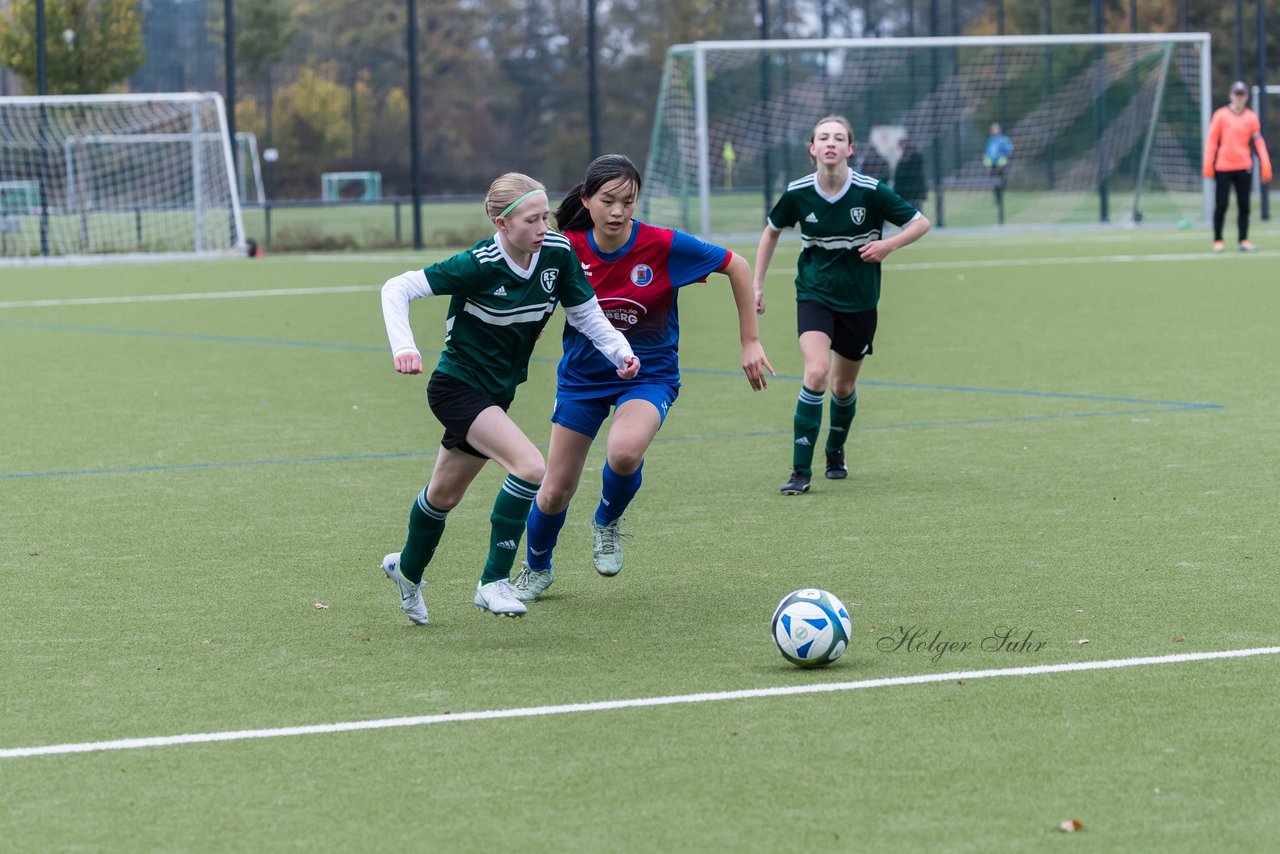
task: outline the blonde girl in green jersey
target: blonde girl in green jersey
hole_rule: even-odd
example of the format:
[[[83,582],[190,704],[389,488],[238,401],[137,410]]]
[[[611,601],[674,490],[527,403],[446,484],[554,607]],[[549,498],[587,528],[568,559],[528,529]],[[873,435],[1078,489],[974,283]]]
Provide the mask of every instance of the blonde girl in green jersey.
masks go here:
[[[563,306],[569,323],[584,334],[611,362],[622,379],[633,379],[641,367],[625,337],[606,318],[567,238],[549,229],[549,202],[543,185],[520,173],[508,173],[493,181],[485,200],[486,212],[497,228],[495,234],[466,251],[424,269],[412,270],[388,280],[381,290],[382,310],[397,373],[422,374],[423,364],[409,321],[410,301],[439,294],[449,296],[443,351],[427,385],[428,404],[445,429],[430,481],[410,507],[407,538],[402,551],[385,555],[381,568],[397,586],[402,608],[414,624],[427,624],[428,614],[423,597],[424,573],[443,534],[447,516],[490,458],[509,472],[492,509],[489,554],[475,593],[474,605],[495,615],[520,616],[528,610],[508,581],[531,504],[546,471],[542,453],[507,414],[518,385],[525,380],[534,345],[558,303]]]
[[[817,171],[790,183],[770,213],[757,248],[754,281],[758,312],[765,311],[764,280],[782,230],[799,224],[802,238],[796,280],[798,337],[804,361],[804,376],[793,422],[792,476],[780,487],[783,495],[797,495],[809,492],[813,459],[822,421],[823,398],[829,386],[832,396],[829,430],[825,446],[827,479],[846,478],[845,443],[856,409],[856,382],[864,356],[871,354],[876,327],[882,261],[892,252],[921,238],[930,228],[929,220],[882,181],[849,168],[855,149],[853,129],[845,117],[832,115],[819,120],[814,128],[807,148]],[[883,234],[885,221],[902,229],[887,239]]]

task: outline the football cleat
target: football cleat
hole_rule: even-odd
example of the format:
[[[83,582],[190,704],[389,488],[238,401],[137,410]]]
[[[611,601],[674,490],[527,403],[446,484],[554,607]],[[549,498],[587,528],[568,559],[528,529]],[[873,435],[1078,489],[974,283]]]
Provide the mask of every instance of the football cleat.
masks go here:
[[[592,558],[594,567],[599,574],[606,577],[616,576],[622,568],[623,562],[622,534],[619,527],[624,519],[620,517],[606,525],[598,525],[592,517],[590,524],[593,540]]]
[[[516,578],[511,584],[516,592],[516,598],[525,603],[535,602],[540,596],[554,581],[555,576],[552,567],[544,570],[534,570],[525,562]]]
[[[826,464],[825,477],[832,480],[843,479],[847,477],[848,471],[845,459],[844,448],[826,452]]]
[[[500,579],[486,584],[478,582],[474,600],[475,605],[480,609],[501,616],[516,617],[523,616],[528,610],[525,604],[518,598],[515,590],[508,579]]]
[[[382,562],[382,568],[389,579],[396,583],[399,590],[402,609],[413,623],[425,626],[428,622],[428,612],[424,602],[422,592],[425,586],[425,580],[415,584],[405,578],[400,569],[400,553],[392,553],[385,556]]]
[[[811,475],[803,473],[799,469],[795,469],[792,473],[790,479],[781,486],[781,493],[784,495],[800,495],[808,492],[810,487]]]

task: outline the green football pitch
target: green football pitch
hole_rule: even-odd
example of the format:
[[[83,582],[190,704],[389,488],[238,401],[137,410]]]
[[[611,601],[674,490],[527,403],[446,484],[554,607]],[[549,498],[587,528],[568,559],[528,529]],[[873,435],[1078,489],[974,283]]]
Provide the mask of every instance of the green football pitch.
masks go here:
[[[9,851],[961,851],[1267,851],[1280,839],[1277,450],[1280,446],[1280,227],[1256,225],[1257,254],[1211,255],[1207,230],[936,232],[887,262],[878,336],[861,378],[847,481],[816,479],[810,495],[783,498],[800,370],[791,279],[797,243],[784,241],[770,273],[761,333],[778,376],[754,395],[740,372],[735,310],[724,277],[681,293],[683,392],[647,458],[644,486],[628,513],[625,570],[609,580],[591,570],[588,526],[603,458],[595,448],[557,554],[557,582],[521,621],[490,617],[471,605],[501,472],[487,468],[459,506],[428,574],[429,626],[410,626],[378,561],[401,546],[409,505],[428,478],[440,432],[425,404],[424,381],[393,372],[376,291],[385,278],[443,254],[292,256],[192,264],[0,269],[0,848]],[[769,616],[783,595],[805,586],[829,589],[851,607],[851,648],[831,667],[807,671],[787,665],[770,641]],[[546,443],[561,320],[553,319],[511,413],[538,443]],[[420,347],[440,347],[445,300],[419,300],[412,311]]]

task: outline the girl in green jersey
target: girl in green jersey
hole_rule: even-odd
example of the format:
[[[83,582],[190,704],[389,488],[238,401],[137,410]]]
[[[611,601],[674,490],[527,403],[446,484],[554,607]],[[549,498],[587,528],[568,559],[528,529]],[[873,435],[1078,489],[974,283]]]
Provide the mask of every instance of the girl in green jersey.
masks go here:
[[[793,474],[781,488],[783,495],[800,495],[809,490],[825,391],[830,385],[832,396],[830,424],[825,450],[827,479],[844,479],[847,475],[844,444],[856,410],[856,380],[864,357],[871,353],[876,326],[882,262],[890,253],[919,239],[931,228],[928,219],[884,183],[848,167],[855,149],[852,127],[842,116],[828,116],[816,123],[807,148],[817,171],[790,183],[770,213],[757,249],[754,280],[758,311],[764,312],[763,284],[782,230],[799,224],[803,238],[796,279],[798,337],[804,360],[804,380],[793,421]],[[885,221],[902,229],[888,239],[882,235]]]
[[[429,406],[445,429],[430,481],[410,508],[407,539],[402,550],[384,557],[381,568],[399,589],[402,608],[414,624],[427,624],[428,616],[422,594],[424,572],[442,536],[448,512],[456,506],[487,461],[492,458],[509,473],[493,506],[489,554],[474,597],[475,605],[496,615],[519,616],[528,611],[508,580],[531,504],[546,471],[542,454],[507,413],[518,385],[525,380],[534,345],[558,303],[564,307],[568,322],[583,333],[614,366],[620,378],[633,379],[641,367],[625,337],[606,318],[567,238],[548,229],[549,205],[544,186],[525,175],[510,172],[494,181],[484,203],[497,232],[464,252],[429,267],[395,276],[382,287],[382,309],[397,372],[420,375],[424,368],[409,322],[409,302],[420,297],[449,295],[443,352],[426,388]]]

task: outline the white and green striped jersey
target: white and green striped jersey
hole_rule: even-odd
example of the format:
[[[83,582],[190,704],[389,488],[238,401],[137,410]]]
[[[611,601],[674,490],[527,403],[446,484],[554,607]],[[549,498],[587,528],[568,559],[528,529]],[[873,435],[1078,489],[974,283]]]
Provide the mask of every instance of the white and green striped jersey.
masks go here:
[[[864,262],[857,250],[868,242],[881,239],[885,221],[903,227],[919,212],[879,179],[849,169],[845,186],[831,197],[821,190],[816,172],[790,183],[769,214],[769,226],[778,231],[800,224],[802,239],[796,282],[797,300],[816,302],[838,312],[866,311],[876,308],[880,294],[881,264]]]
[[[424,296],[447,295],[451,297],[446,320],[445,345],[436,370],[481,389],[499,401],[513,398],[517,386],[527,378],[527,366],[537,339],[559,301],[568,309],[596,299],[567,238],[549,231],[539,252],[534,255],[526,271],[515,264],[504,251],[496,235],[479,242],[466,251],[424,269],[425,280],[417,280],[416,286],[384,287],[383,301],[393,352],[416,350],[407,321],[409,300]]]

